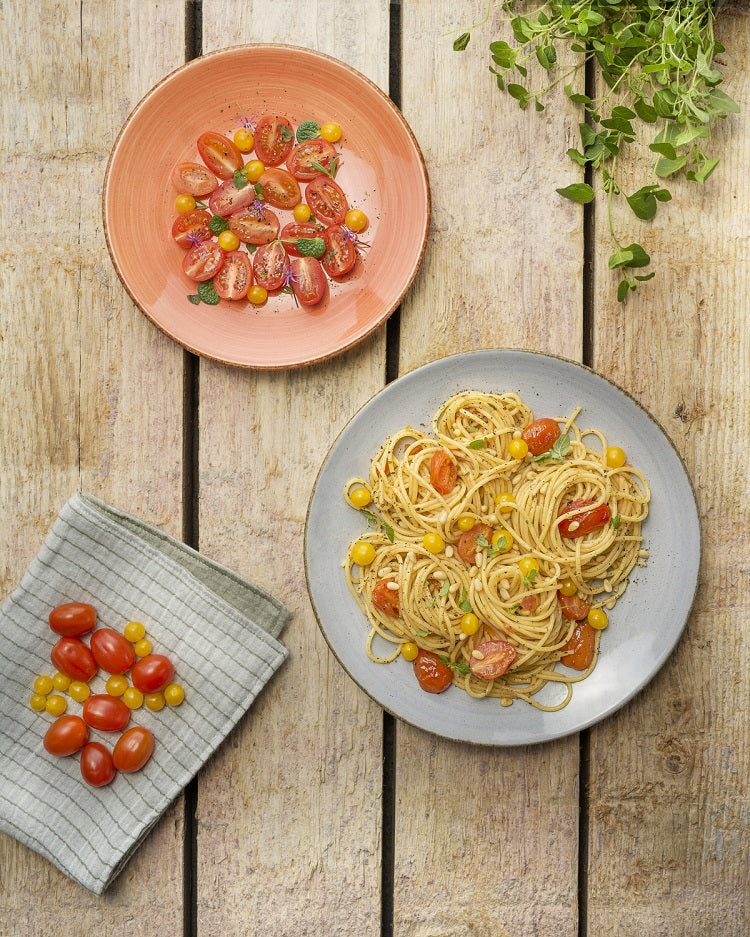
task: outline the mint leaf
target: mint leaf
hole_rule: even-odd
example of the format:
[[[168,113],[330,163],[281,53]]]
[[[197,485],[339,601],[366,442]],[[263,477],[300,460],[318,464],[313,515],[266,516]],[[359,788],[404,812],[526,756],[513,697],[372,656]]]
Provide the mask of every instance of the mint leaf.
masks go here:
[[[295,242],[295,247],[302,256],[309,256],[319,258],[325,253],[325,241],[321,238],[297,238]]]
[[[480,450],[484,448],[485,444],[485,439],[479,439],[471,442],[468,447],[474,450]]]
[[[553,445],[550,450],[537,456],[532,456],[531,461],[540,463],[550,461],[561,461],[570,451],[571,446],[569,434],[563,433],[558,438]]]
[[[217,235],[230,228],[228,220],[220,215],[212,215],[212,216],[209,222],[209,229],[213,234]]]
[[[301,122],[297,129],[296,136],[298,142],[302,142],[307,140],[314,139],[320,136],[320,126],[315,120],[307,120]]]
[[[236,169],[233,174],[233,182],[235,186],[238,190],[244,188],[248,183],[248,179],[246,171],[243,169]]]
[[[212,279],[198,284],[197,291],[199,297],[201,301],[209,305],[218,305],[220,298],[213,285]]]

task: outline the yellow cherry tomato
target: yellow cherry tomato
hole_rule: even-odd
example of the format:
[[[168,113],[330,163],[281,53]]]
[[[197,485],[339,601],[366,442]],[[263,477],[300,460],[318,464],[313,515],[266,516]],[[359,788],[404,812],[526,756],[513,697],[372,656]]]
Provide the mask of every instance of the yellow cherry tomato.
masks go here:
[[[411,661],[415,660],[419,653],[419,649],[416,643],[412,642],[405,642],[401,647],[401,654],[406,660]]]
[[[293,215],[296,222],[301,223],[305,223],[310,219],[312,212],[310,206],[301,202],[293,207]]]
[[[256,284],[251,287],[248,291],[247,297],[250,303],[254,305],[262,305],[266,302],[268,294],[265,288]]]
[[[65,712],[67,708],[67,702],[64,697],[58,694],[53,694],[46,698],[45,709],[50,715],[59,716]]]
[[[111,696],[118,697],[122,697],[128,687],[128,681],[126,677],[118,674],[110,676],[107,680],[105,686],[106,693]]]
[[[606,449],[606,463],[609,468],[620,468],[626,463],[626,453],[621,447],[613,446]]]
[[[462,532],[466,532],[470,530],[475,526],[476,520],[472,515],[467,514],[459,516],[456,522],[457,526]]]
[[[227,252],[238,250],[240,243],[240,239],[232,230],[225,230],[220,233],[217,238],[218,246],[223,250]]]
[[[145,626],[140,621],[131,621],[124,627],[124,635],[127,640],[133,643],[135,643],[140,640],[145,636],[146,632]]]
[[[353,232],[357,233],[365,230],[368,224],[369,220],[366,214],[362,211],[358,209],[351,209],[345,214],[344,224]]]
[[[370,491],[365,486],[358,486],[349,493],[349,500],[352,505],[358,509],[366,506],[371,503],[372,499]]]
[[[431,553],[434,554],[440,553],[444,548],[445,544],[441,535],[435,532],[429,532],[423,536],[423,545],[426,550]]]
[[[247,153],[252,151],[254,146],[254,138],[253,134],[249,128],[242,127],[235,132],[233,137],[236,147],[243,153]]]
[[[144,697],[144,701],[145,705],[149,710],[157,712],[163,709],[165,705],[165,698],[162,692],[148,693]]]
[[[89,686],[87,683],[79,681],[72,681],[69,686],[68,691],[69,695],[78,702],[84,702],[90,695],[91,691]]]
[[[510,492],[502,492],[495,499],[495,504],[498,511],[505,513],[515,510],[516,505],[514,495]]]
[[[600,608],[593,608],[588,611],[587,619],[592,628],[598,630],[602,630],[608,626],[608,617],[605,611]]]
[[[71,682],[71,678],[61,672],[57,672],[52,676],[52,681],[54,688],[60,691],[66,691],[69,687]]]
[[[539,564],[536,558],[532,556],[524,556],[519,560],[518,565],[521,572],[524,577],[527,578],[533,573],[539,572]]]
[[[163,691],[165,702],[170,706],[175,707],[180,705],[184,701],[185,695],[183,687],[175,682],[167,686]]]
[[[338,142],[342,135],[342,128],[337,123],[331,122],[326,122],[320,126],[320,136],[328,142],[333,143]]]
[[[141,638],[139,641],[135,642],[134,647],[135,655],[141,658],[148,656],[152,650],[152,644],[150,640],[146,638]]]
[[[479,620],[476,614],[470,612],[465,614],[464,614],[460,620],[460,628],[462,632],[468,636],[474,635],[479,630]]]
[[[563,596],[570,597],[576,595],[577,591],[578,591],[576,583],[571,579],[567,578],[560,583],[559,590]]]
[[[525,440],[519,438],[517,439],[512,439],[509,443],[509,453],[511,458],[521,461],[528,455],[528,445]]]
[[[45,710],[47,701],[45,696],[34,692],[30,697],[29,702],[30,706],[34,711],[41,712]]]
[[[175,208],[178,213],[184,214],[195,209],[196,207],[196,200],[192,195],[186,194],[179,194],[175,200]]]
[[[352,562],[360,566],[368,566],[374,561],[376,553],[375,548],[372,544],[366,541],[359,541],[353,545],[351,552],[351,558]]]
[[[144,699],[142,692],[135,687],[129,686],[122,695],[122,700],[129,709],[134,710],[139,709],[143,705]]]
[[[45,696],[51,692],[53,688],[53,679],[47,675],[40,675],[34,680],[33,688],[35,693]]]
[[[244,169],[249,182],[254,183],[258,181],[265,170],[264,164],[259,160],[251,160],[245,164]]]
[[[514,539],[511,533],[503,528],[494,532],[491,543],[493,548],[500,553],[505,553],[510,551],[514,544]]]

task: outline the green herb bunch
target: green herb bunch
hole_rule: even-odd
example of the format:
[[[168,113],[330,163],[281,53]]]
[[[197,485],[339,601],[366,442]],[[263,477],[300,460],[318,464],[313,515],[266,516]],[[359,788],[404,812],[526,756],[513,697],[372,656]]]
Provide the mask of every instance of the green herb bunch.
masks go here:
[[[661,203],[672,198],[663,181],[679,174],[704,184],[720,161],[706,154],[704,146],[716,121],[740,110],[735,102],[719,88],[723,76],[714,66],[714,57],[725,49],[713,36],[717,4],[706,0],[675,0],[666,4],[651,0],[550,0],[526,15],[517,14],[514,0],[497,4],[491,3],[484,22],[462,33],[452,44],[456,51],[466,50],[473,31],[486,23],[495,4],[509,15],[516,46],[501,40],[490,42],[491,71],[500,90],[508,93],[523,109],[532,104],[540,112],[548,93],[563,81],[569,99],[583,108],[584,120],[579,124],[580,145],[566,153],[576,163],[601,177],[600,191],[606,195],[612,248],[608,266],[619,273],[617,296],[622,302],[640,281],[650,280],[655,274],[640,272],[650,264],[650,257],[639,243],[624,244],[617,238],[612,219],[612,199],[623,196],[638,219],[651,220]],[[653,153],[653,177],[636,191],[626,195],[617,177],[617,158],[627,144],[635,142],[637,120],[654,128],[649,148]],[[574,90],[570,81],[591,60],[602,77],[605,90],[596,98]],[[597,191],[586,181],[556,189],[560,195],[583,205],[594,200]],[[530,61],[538,62],[548,77],[541,88],[528,87]],[[572,62],[564,62],[565,53],[571,53]]]

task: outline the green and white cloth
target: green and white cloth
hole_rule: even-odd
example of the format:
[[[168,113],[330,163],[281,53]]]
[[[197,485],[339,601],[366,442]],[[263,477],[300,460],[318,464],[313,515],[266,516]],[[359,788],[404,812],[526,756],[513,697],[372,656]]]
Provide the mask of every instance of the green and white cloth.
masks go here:
[[[67,502],[17,588],[0,609],[0,829],[40,853],[69,876],[98,895],[105,891],[157,820],[225,738],[283,662],[287,652],[278,639],[289,613],[277,599],[155,528],[88,495],[78,493]],[[155,752],[145,768],[135,774],[118,774],[108,787],[92,788],[81,778],[78,755],[60,759],[45,752],[42,739],[54,717],[31,710],[29,700],[36,675],[54,673],[49,654],[58,637],[47,625],[50,609],[69,601],[88,602],[97,608],[99,624],[122,632],[129,620],[142,621],[156,653],[165,653],[176,667],[175,680],[186,689],[183,705],[153,713],[145,708],[134,711],[129,725],[146,725],[155,734]],[[90,730],[90,738],[113,748],[117,735]],[[91,682],[92,692],[102,692],[107,674],[98,674]],[[67,713],[80,713],[81,705],[69,699]]]

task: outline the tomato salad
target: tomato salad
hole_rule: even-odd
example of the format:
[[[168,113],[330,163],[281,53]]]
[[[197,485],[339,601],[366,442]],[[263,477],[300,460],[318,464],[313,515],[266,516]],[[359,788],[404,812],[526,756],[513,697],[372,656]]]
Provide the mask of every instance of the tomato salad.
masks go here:
[[[270,294],[287,293],[304,306],[318,305],[327,293],[329,280],[335,281],[351,272],[366,245],[358,236],[368,227],[368,218],[362,210],[353,206],[335,176],[343,160],[336,146],[343,134],[340,125],[306,120],[295,128],[286,116],[266,114],[252,120],[244,120],[231,139],[219,131],[204,131],[196,142],[200,161],[178,163],[172,172],[172,183],[178,194],[174,202],[177,215],[170,230],[174,241],[185,250],[181,268],[187,277],[198,284],[195,293],[187,294],[190,302],[215,305],[222,299],[248,301],[255,306],[263,305]]]

